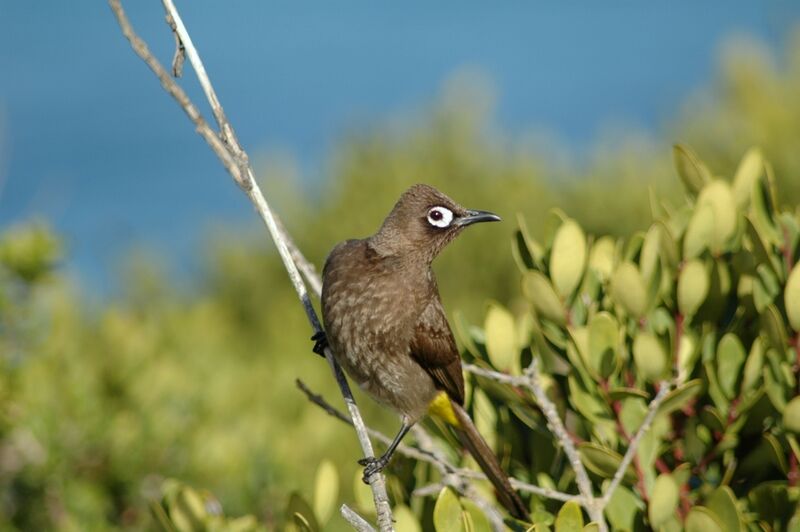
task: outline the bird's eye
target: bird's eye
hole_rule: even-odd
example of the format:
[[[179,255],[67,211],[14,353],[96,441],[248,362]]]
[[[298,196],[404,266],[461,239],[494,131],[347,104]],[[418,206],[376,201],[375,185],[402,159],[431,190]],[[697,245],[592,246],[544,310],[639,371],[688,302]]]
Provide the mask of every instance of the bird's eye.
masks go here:
[[[452,221],[453,217],[453,213],[450,209],[440,206],[431,208],[428,212],[427,220],[430,224],[436,227],[443,228],[448,227]]]

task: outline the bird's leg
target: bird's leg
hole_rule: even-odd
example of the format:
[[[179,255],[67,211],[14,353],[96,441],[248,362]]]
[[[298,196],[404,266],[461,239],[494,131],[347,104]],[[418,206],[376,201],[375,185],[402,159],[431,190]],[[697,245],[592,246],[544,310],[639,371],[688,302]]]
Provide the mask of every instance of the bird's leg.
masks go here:
[[[383,470],[389,462],[395,450],[403,438],[410,429],[412,425],[404,415],[401,428],[385,452],[379,457],[373,457],[363,458],[357,462],[364,467],[364,471],[362,479],[364,483],[368,484],[370,476]]]
[[[326,334],[322,329],[314,334],[311,338],[315,343],[312,349],[313,352],[323,357],[325,356],[324,351],[329,345],[327,339]]]

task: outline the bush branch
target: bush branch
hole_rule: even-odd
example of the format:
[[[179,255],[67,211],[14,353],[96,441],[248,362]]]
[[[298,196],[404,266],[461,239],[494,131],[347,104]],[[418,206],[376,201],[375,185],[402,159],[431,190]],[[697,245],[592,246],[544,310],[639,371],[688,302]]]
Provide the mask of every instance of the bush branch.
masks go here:
[[[234,180],[252,201],[265,224],[276,246],[291,281],[306,312],[309,321],[315,332],[321,331],[321,326],[300,273],[292,257],[298,254],[300,250],[290,251],[291,240],[279,224],[256,182],[245,151],[238,142],[232,126],[226,117],[197,51],[177,10],[171,0],[162,0],[170,26],[178,37],[178,47],[184,48],[179,54],[185,53],[196,74],[210,105],[219,129],[219,133],[213,130],[183,90],[150,51],[146,44],[134,31],[124,11],[120,0],[109,0],[109,4],[119,24],[123,34],[129,41],[134,51],[154,73],[167,93],[171,95],[191,120],[197,131],[206,141]],[[343,397],[365,456],[370,457],[374,455],[369,437],[342,370],[335,361],[330,350],[326,349],[325,354]],[[369,479],[378,518],[378,525],[381,531],[393,530],[393,521],[383,474],[375,474]]]
[[[611,482],[600,500],[600,505],[601,509],[606,507],[623,477],[631,461],[635,456],[642,438],[651,426],[659,408],[665,398],[672,388],[671,383],[664,381],[659,384],[659,389],[654,399],[650,402],[646,415],[639,428],[629,443],[628,448]],[[643,493],[643,498],[647,495]]]
[[[401,443],[397,448],[397,452],[407,457],[433,465],[440,473],[442,477],[452,477],[463,483],[469,480],[486,480],[487,478],[482,472],[457,467],[450,463],[444,455],[438,451],[428,432],[421,427],[417,425],[411,428],[419,447],[418,448]],[[511,477],[509,479],[513,487],[519,491],[531,493],[545,498],[567,502],[572,500],[584,505],[585,500],[582,496],[565,493],[555,490],[540,487]],[[299,378],[295,383],[309,400],[333,417],[347,424],[352,424],[351,420],[343,413],[327,402],[325,398],[309,389]],[[391,444],[392,438],[379,431],[367,427],[370,436],[386,445]],[[446,485],[457,488],[458,484],[454,481],[443,481],[438,485]]]
[[[342,504],[340,508],[340,513],[345,520],[356,530],[359,532],[374,532],[375,530],[364,518],[348,506],[346,504]]]

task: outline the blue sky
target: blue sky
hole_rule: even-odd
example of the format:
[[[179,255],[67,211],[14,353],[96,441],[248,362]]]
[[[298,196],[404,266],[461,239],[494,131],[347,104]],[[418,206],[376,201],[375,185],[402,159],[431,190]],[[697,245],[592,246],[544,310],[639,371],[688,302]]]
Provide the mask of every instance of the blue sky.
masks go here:
[[[362,1],[292,2],[191,0],[177,3],[243,143],[253,153],[277,150],[296,155],[311,187],[322,174],[326,155],[340,134],[431,103],[452,73],[467,68],[485,73],[496,88],[498,123],[511,134],[544,129],[569,142],[578,154],[610,123],[624,123],[655,131],[672,117],[687,96],[712,78],[721,43],[734,35],[750,35],[778,50],[800,17],[800,2],[785,0],[751,1],[691,0],[594,2],[584,1],[507,2],[500,5],[414,0],[394,4]],[[103,292],[116,259],[133,245],[144,243],[177,263],[189,264],[197,260],[201,236],[210,225],[253,222],[253,212],[184,117],[125,43],[105,2],[81,2],[0,0],[0,228],[36,216],[48,219],[66,238],[69,255],[67,266],[89,286]],[[134,25],[166,63],[171,57],[173,41],[164,24],[160,1],[126,1]]]

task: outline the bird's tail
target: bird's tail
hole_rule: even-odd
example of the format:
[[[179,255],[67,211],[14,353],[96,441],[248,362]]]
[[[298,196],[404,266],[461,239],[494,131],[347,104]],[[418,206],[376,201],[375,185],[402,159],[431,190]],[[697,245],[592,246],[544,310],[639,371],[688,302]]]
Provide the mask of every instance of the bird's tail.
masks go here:
[[[513,517],[525,521],[530,520],[528,511],[519,496],[513,489],[508,478],[499,463],[494,453],[478,431],[470,417],[461,405],[451,400],[452,409],[459,423],[454,428],[463,444],[475,459],[496,490],[496,496],[498,500]]]

